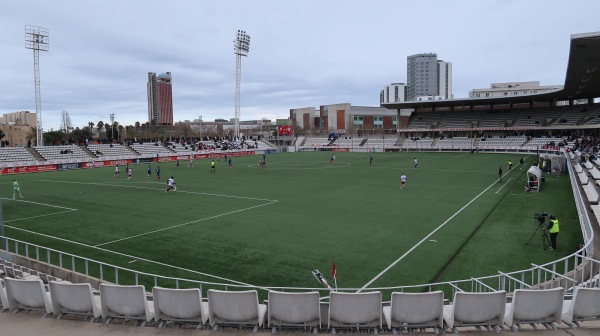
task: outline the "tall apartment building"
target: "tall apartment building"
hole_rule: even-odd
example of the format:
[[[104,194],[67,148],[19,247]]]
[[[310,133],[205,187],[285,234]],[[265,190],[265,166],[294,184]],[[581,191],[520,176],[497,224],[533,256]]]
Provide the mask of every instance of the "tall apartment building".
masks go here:
[[[0,118],[0,129],[5,133],[5,137],[1,140],[8,141],[10,146],[22,146],[28,143],[28,136],[32,129],[32,127],[37,127],[37,115],[28,111],[17,111],[19,112],[5,113]],[[33,140],[35,146],[35,137]]]
[[[401,102],[405,101],[405,99],[407,92],[407,86],[403,83],[392,83],[392,84],[385,86],[383,90],[381,90],[380,95],[380,103],[388,103]]]
[[[452,99],[452,64],[438,59],[437,54],[433,53],[425,53],[413,55],[407,57],[407,84],[408,86],[406,100],[411,101],[416,100],[417,97],[430,96],[441,96],[445,99]]]
[[[172,86],[172,77],[170,72],[163,73],[157,76],[156,73],[150,72],[148,74],[147,92],[148,94],[148,121],[151,122],[155,119],[156,125],[173,125],[173,109]]]

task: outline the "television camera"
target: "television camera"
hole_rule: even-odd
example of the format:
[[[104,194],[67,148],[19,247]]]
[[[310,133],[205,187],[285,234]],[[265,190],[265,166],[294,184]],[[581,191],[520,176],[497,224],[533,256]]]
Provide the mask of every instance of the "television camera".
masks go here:
[[[540,213],[538,213],[534,214],[534,219],[537,220],[537,224],[541,227],[544,223],[545,224],[546,219],[548,216],[552,216],[551,214],[544,212]]]
[[[543,249],[546,250],[550,245],[550,240],[546,228],[545,223],[547,217],[552,217],[551,214],[544,212],[534,214],[534,218],[536,227],[536,229],[530,238],[526,245],[528,245],[536,234],[539,229],[541,237]]]

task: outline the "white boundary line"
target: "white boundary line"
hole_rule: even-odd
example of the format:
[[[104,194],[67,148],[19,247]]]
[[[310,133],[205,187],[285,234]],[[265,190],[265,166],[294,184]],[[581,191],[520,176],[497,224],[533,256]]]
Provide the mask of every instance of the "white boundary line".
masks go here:
[[[511,178],[507,180],[506,183],[505,183],[494,193],[499,194],[499,191],[514,178]]]
[[[443,227],[455,217],[476,200],[487,191],[491,188],[496,185],[497,181],[496,179],[495,181],[461,208],[435,229],[417,243],[382,271],[376,276],[359,289],[357,292],[358,293],[365,289],[375,281],[383,275],[412,252],[423,243],[428,240],[431,236]]]
[[[278,201],[274,201],[272,202],[266,203],[258,205],[237,210],[225,213],[204,218],[173,226],[155,230],[144,233],[131,236],[107,242],[94,245],[96,247],[105,245],[126,240],[143,236],[158,232],[164,231],[192,224],[220,217],[256,208],[272,204]]]
[[[109,183],[90,183],[65,181],[51,180],[33,180],[39,182],[47,182],[66,183],[71,184],[94,185],[110,187],[118,187],[139,189],[156,190],[165,190],[165,188],[156,188],[144,187],[128,185]],[[249,197],[241,196],[236,196],[219,194],[203,193],[202,192],[184,191],[178,190],[177,193],[185,193],[201,195],[221,197],[242,199],[262,201],[269,202],[279,202],[276,200],[266,199]]]
[[[69,210],[70,211],[75,211],[78,209],[76,209],[65,207],[54,205],[36,202],[23,200],[17,199],[11,200],[13,199],[7,198],[2,198],[2,199],[15,201],[16,202],[22,202],[35,204],[45,206],[52,207]]]
[[[5,227],[42,236],[45,237],[62,241],[82,246],[89,248],[95,249],[114,254],[154,264],[158,265],[172,268],[204,276],[210,277],[215,279],[227,281],[231,283],[246,286],[261,288],[263,287],[253,285],[217,276],[180,267],[151,260],[114,251],[78,242],[57,237],[48,235],[33,231],[11,226],[6,224]]]
[[[76,209],[72,209],[74,210],[69,210],[53,213],[41,215],[33,216],[29,217],[19,218],[17,219],[4,221],[4,223],[14,222],[19,221],[36,218],[44,217],[49,216],[76,211]]]

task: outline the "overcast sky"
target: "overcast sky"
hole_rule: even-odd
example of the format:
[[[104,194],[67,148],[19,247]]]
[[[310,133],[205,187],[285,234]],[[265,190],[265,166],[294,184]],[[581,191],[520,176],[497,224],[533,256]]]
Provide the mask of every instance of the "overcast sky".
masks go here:
[[[349,103],[360,106],[378,106],[380,89],[393,82],[406,82],[406,56],[417,53],[436,52],[439,59],[453,63],[454,98],[466,97],[470,89],[486,87],[492,82],[523,81],[540,81],[542,85],[563,84],[565,75],[571,34],[599,31],[600,0],[567,1],[561,0],[499,1],[302,0],[136,1],[114,0],[92,1],[0,0],[0,67],[4,77],[0,84],[0,113],[28,110],[35,112],[32,51],[24,48],[24,25],[42,26],[50,30],[50,50],[40,54],[41,89],[44,130],[58,129],[61,111],[68,110],[74,127],[85,127],[89,121],[109,121],[109,113],[115,113],[117,122],[126,125],[148,121],[146,85],[148,72],[173,72],[174,121],[197,119],[201,115],[205,121],[234,117],[235,56],[232,49],[237,29],[246,30],[251,37],[250,54],[242,60],[241,120],[288,118],[289,109],[338,103]]]

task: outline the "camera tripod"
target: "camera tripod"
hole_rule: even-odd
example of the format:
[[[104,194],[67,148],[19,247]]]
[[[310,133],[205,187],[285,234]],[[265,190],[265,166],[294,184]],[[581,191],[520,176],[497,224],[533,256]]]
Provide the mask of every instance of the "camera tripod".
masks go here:
[[[540,223],[536,223],[537,227],[536,229],[526,244],[527,245],[528,245],[536,234],[539,229],[542,241],[543,249],[546,250],[550,245],[550,241],[548,235],[544,226]]]

